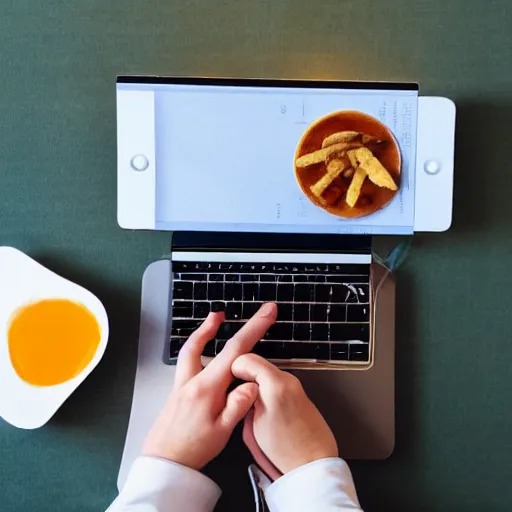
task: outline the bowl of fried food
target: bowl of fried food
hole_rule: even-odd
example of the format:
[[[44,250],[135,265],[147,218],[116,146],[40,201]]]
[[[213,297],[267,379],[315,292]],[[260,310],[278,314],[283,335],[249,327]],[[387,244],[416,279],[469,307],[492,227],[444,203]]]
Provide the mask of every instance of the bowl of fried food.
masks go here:
[[[373,117],[358,111],[342,111],[329,114],[317,120],[305,131],[298,144],[294,159],[295,174],[300,187],[306,196],[316,205],[330,213],[342,218],[356,218],[371,214],[386,206],[395,197],[400,185],[401,159],[400,152],[396,139],[388,127]]]

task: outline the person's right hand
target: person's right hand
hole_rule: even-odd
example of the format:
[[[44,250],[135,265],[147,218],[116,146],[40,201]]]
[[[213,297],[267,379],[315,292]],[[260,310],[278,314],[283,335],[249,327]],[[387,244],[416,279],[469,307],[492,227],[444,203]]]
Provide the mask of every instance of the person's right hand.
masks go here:
[[[318,410],[307,396],[299,380],[294,376],[279,369],[261,357],[254,354],[246,354],[237,358],[232,365],[232,372],[235,377],[250,382],[256,382],[259,387],[259,394],[254,406],[254,411],[252,416],[254,437],[260,449],[273,465],[283,474],[310,462],[320,459],[338,456],[338,448],[333,433]]]

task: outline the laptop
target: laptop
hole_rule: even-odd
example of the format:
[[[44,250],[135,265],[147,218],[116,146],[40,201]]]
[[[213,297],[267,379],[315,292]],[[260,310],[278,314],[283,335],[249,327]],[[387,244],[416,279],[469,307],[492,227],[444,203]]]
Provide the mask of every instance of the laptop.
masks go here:
[[[204,352],[205,363],[215,356],[264,301],[278,302],[278,320],[253,350],[282,368],[295,371],[338,435],[353,441],[344,456],[382,459],[391,453],[394,441],[394,280],[389,270],[378,265],[372,257],[372,237],[379,235],[411,235],[416,231],[444,231],[451,224],[455,108],[447,98],[420,98],[418,84],[315,81],[125,76],[117,79],[118,173],[118,221],[122,228],[170,231],[170,257],[149,266],[144,279],[138,363],[133,405],[119,485],[142,440],[143,434],[172,385],[173,370],[181,347],[210,311],[225,311],[226,321]],[[355,204],[349,205],[356,176],[365,171]],[[379,164],[389,169],[387,186],[374,173]],[[340,423],[338,401],[350,413]]]

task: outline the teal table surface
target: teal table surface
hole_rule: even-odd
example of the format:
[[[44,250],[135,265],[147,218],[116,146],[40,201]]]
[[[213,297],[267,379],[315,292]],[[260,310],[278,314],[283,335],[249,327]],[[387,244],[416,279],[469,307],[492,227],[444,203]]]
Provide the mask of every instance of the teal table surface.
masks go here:
[[[0,421],[0,509],[4,512],[44,511],[88,512],[104,510],[116,494],[116,479],[129,415],[138,337],[141,276],[147,264],[169,251],[169,234],[123,231],[116,224],[116,153],[115,78],[117,74],[162,74],[420,81],[422,94],[449,96],[458,107],[454,223],[447,234],[416,234],[410,258],[398,273],[397,392],[397,440],[395,453],[388,461],[351,463],[362,503],[366,510],[506,511],[512,506],[512,439],[512,271],[512,163],[510,153],[512,107],[512,4],[507,0],[386,0],[327,0],[191,1],[79,0],[58,1],[0,0],[0,244],[18,247],[54,271],[91,289],[104,302],[111,322],[111,338],[102,363],[44,428],[33,431],[18,430]],[[226,452],[208,470],[224,489],[219,511],[251,510],[251,497],[244,473],[248,457],[237,434]]]

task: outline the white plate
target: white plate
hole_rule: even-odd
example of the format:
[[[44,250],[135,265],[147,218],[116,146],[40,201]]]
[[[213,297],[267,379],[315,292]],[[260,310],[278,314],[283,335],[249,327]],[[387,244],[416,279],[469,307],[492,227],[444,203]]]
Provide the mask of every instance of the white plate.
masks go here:
[[[53,273],[18,250],[10,247],[0,247],[0,417],[18,428],[32,429],[40,427],[49,421],[62,404],[91,372],[102,358],[107,344],[109,327],[107,315],[104,307],[97,297],[84,288]],[[41,387],[28,384],[19,377],[12,365],[8,348],[8,330],[12,314],[22,305],[44,299],[58,299],[66,299],[82,304],[94,315],[100,327],[101,339],[97,350],[91,361],[80,374],[64,383],[52,386]]]

